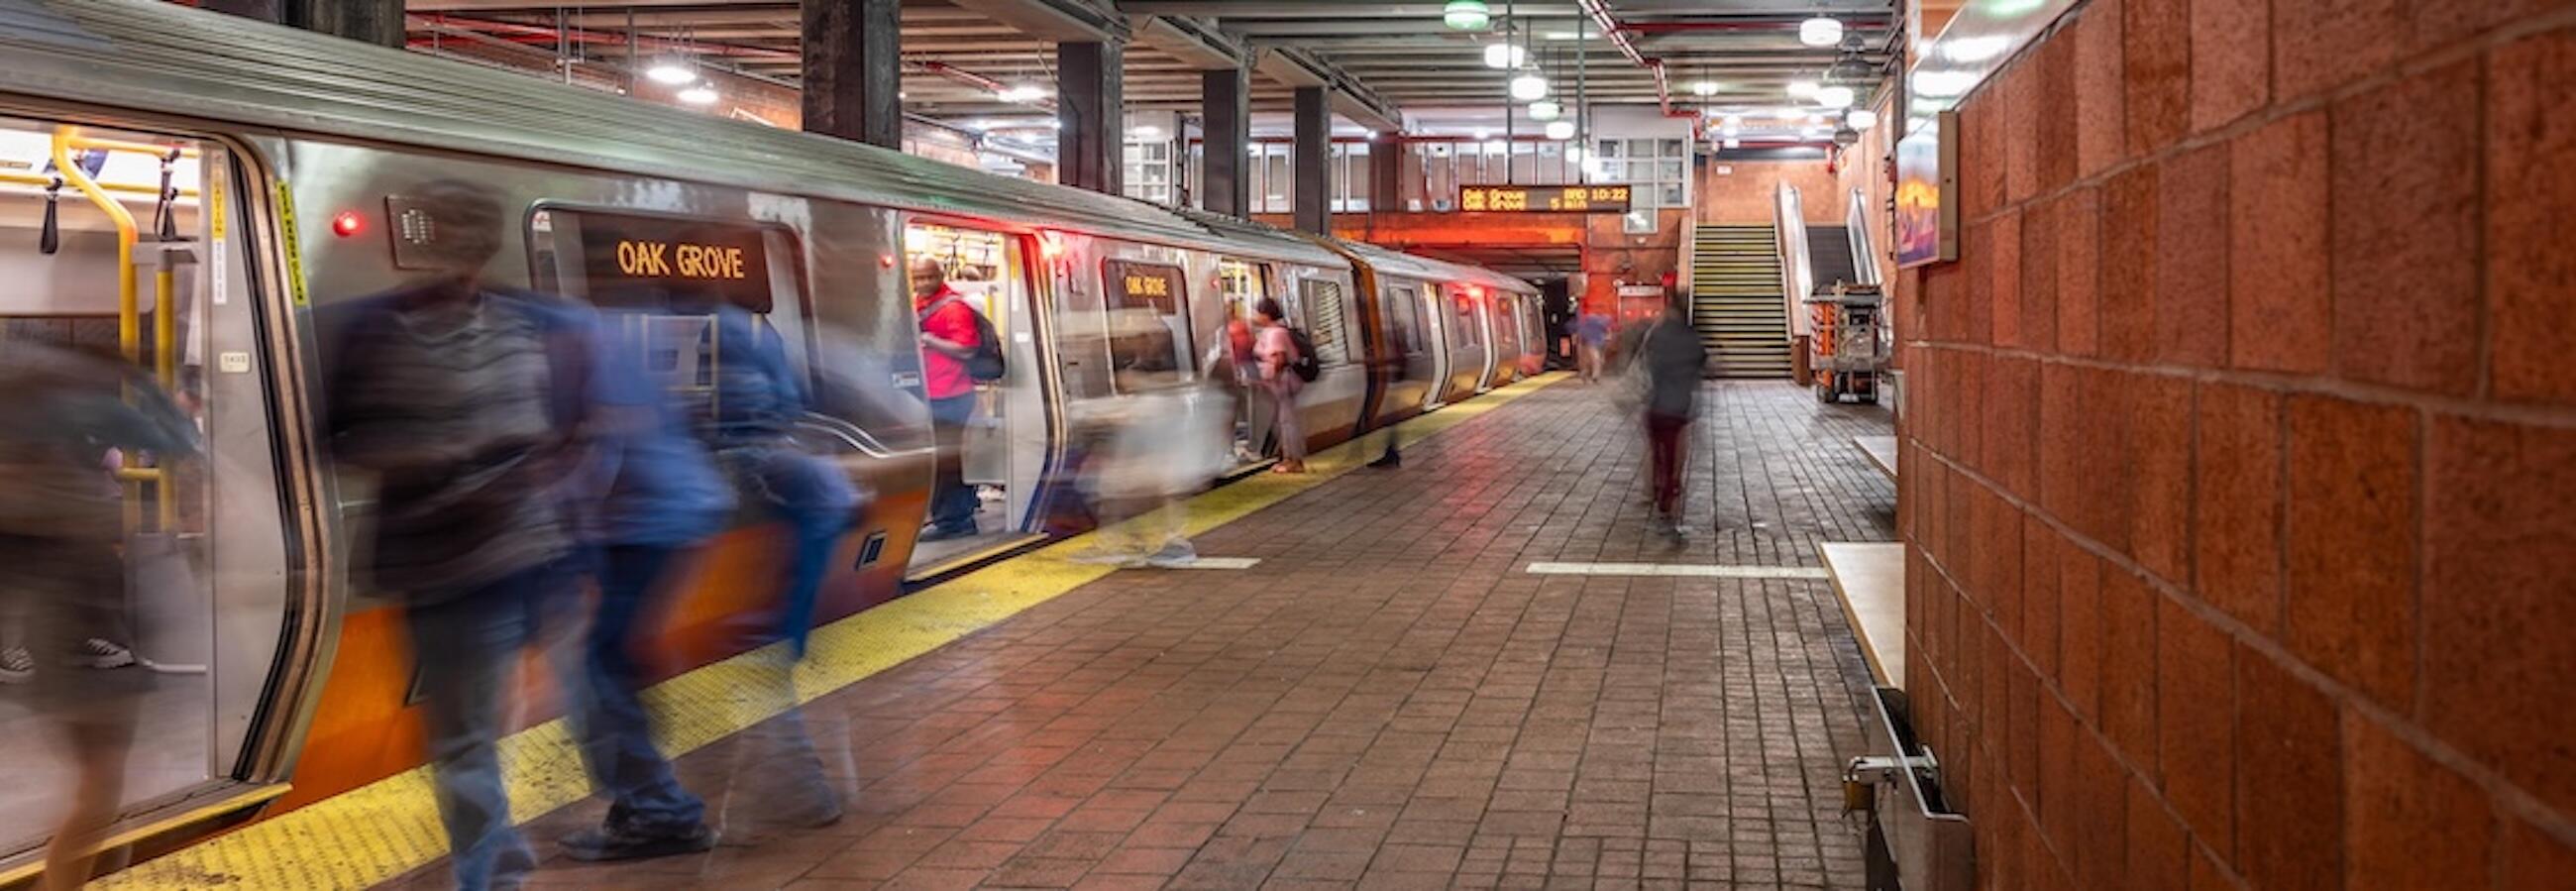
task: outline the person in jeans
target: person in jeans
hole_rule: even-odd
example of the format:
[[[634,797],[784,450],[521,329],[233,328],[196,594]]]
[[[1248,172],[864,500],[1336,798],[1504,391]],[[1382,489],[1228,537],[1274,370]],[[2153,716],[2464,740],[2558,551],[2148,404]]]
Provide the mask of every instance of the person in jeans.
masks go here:
[[[934,483],[929,511],[931,528],[919,537],[926,542],[974,536],[980,532],[975,515],[981,504],[974,488],[963,483],[963,445],[965,428],[975,417],[976,393],[965,363],[980,346],[974,310],[948,282],[945,271],[934,257],[914,258],[908,270],[920,332],[924,386],[929,401],[937,453]]]
[[[652,723],[640,695],[648,670],[634,649],[667,604],[680,567],[727,521],[735,499],[703,445],[691,435],[673,396],[649,370],[647,331],[642,313],[613,312],[599,351],[600,412],[595,428],[602,453],[614,461],[599,514],[598,602],[581,655],[581,684],[573,685],[572,721],[586,769],[612,802],[602,825],[559,840],[566,856],[583,861],[631,860],[705,851],[715,843],[702,800],[681,786],[652,739]]]
[[[1301,473],[1305,471],[1306,442],[1298,413],[1297,399],[1304,382],[1291,367],[1299,359],[1294,340],[1284,322],[1285,312],[1275,298],[1263,297],[1255,306],[1257,332],[1255,353],[1262,389],[1270,395],[1273,406],[1274,431],[1281,451],[1281,460],[1272,470],[1278,473]]]
[[[516,887],[536,862],[511,820],[497,752],[520,652],[571,604],[582,563],[573,507],[593,456],[584,435],[592,372],[587,311],[547,297],[491,286],[483,275],[513,223],[489,188],[459,180],[423,185],[411,195],[435,225],[437,273],[424,282],[331,308],[344,319],[331,361],[323,428],[329,449],[340,465],[375,476],[376,504],[369,571],[375,586],[402,601],[416,665],[436,802],[449,841],[454,882],[465,891]]]
[[[1644,414],[1653,489],[1653,527],[1676,539],[1688,533],[1680,520],[1689,428],[1696,413],[1696,401],[1707,351],[1688,322],[1686,306],[1678,299],[1668,299],[1665,313],[1643,334],[1633,362],[1641,363],[1646,382]]]
[[[1604,364],[1604,353],[1612,328],[1608,315],[1598,312],[1587,312],[1582,315],[1575,328],[1578,372],[1584,383],[1598,382]]]

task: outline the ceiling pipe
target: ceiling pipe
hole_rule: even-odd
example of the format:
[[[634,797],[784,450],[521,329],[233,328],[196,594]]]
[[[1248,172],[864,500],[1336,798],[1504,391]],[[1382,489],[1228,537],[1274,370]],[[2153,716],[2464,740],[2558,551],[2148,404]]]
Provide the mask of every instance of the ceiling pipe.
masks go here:
[[[998,95],[1010,85],[991,77],[969,71],[935,60],[918,60],[911,63],[923,71],[953,81],[975,87],[988,93]],[[1033,107],[1053,110],[1056,106],[1052,98],[1036,100],[1027,104]]]
[[[1631,29],[1617,20],[1603,0],[1577,0],[1578,7],[1589,16],[1622,54],[1634,64],[1649,70],[1654,74],[1659,107],[1664,116],[1697,118],[1696,114],[1686,110],[1677,111],[1673,106],[1665,67],[1660,59],[1648,59],[1638,51],[1628,36]]]

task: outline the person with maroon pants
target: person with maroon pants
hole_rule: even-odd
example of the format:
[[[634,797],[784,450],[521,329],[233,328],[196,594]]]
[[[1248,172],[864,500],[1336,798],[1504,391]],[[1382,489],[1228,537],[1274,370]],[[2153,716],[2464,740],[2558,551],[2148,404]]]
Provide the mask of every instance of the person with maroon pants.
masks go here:
[[[1707,352],[1689,323],[1684,302],[1668,298],[1665,312],[1642,337],[1637,358],[1646,377],[1644,416],[1653,489],[1653,529],[1678,539],[1688,534],[1681,522],[1681,501],[1690,425],[1696,413],[1696,401]]]

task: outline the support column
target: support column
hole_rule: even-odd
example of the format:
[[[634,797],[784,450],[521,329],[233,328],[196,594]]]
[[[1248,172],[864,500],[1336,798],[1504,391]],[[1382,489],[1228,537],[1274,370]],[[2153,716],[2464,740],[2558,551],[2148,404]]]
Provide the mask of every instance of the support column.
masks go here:
[[[1369,198],[1371,211],[1379,213],[1401,212],[1405,210],[1402,201],[1402,171],[1407,149],[1394,133],[1386,132],[1372,140],[1370,147],[1370,179]]]
[[[899,0],[802,0],[802,127],[806,131],[900,150],[902,133]]]
[[[1202,71],[1202,130],[1204,136],[1200,185],[1203,210],[1239,218],[1251,217],[1250,166],[1248,154],[1250,144],[1249,71],[1236,69]]]
[[[395,48],[403,47],[407,38],[404,0],[204,0],[202,8]]]
[[[1329,198],[1331,191],[1329,152],[1331,113],[1322,87],[1301,87],[1294,90],[1293,210],[1296,229],[1318,234],[1330,234]]]
[[[1111,194],[1123,192],[1123,47],[1112,42],[1058,43],[1058,110],[1061,127],[1058,137],[1058,183]]]

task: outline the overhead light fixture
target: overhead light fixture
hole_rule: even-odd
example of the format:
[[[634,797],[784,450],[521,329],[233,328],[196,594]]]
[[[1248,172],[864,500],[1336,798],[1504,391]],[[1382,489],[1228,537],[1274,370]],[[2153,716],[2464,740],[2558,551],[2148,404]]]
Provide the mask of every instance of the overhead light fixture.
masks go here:
[[[1814,96],[1815,101],[1828,108],[1840,109],[1849,107],[1855,102],[1855,94],[1852,88],[1841,86],[1832,86],[1819,89]]]
[[[1525,47],[1508,43],[1492,43],[1485,46],[1483,52],[1483,60],[1486,67],[1496,69],[1508,69],[1522,67],[1527,61],[1527,51]]]
[[[1557,120],[1547,124],[1544,132],[1548,139],[1561,141],[1572,138],[1575,134],[1576,128],[1573,122],[1564,120]]]
[[[1553,41],[1566,41],[1579,39],[1579,33],[1571,31],[1547,31],[1542,35],[1545,39]]]
[[[1490,138],[1490,131],[1484,128],[1477,128],[1472,133],[1472,138],[1478,141],[1482,141]]]
[[[1827,17],[1814,17],[1801,22],[1799,28],[1800,41],[1807,46],[1820,47],[1832,46],[1840,42],[1844,34],[1844,26],[1838,19]]]
[[[1816,81],[1791,81],[1786,87],[1786,91],[1789,96],[1796,98],[1808,98],[1814,95],[1820,88]]]
[[[1004,87],[996,91],[996,96],[1002,101],[1017,104],[1028,104],[1047,98],[1051,93],[1047,88],[1028,84],[1019,84]]]
[[[1867,110],[1853,110],[1846,115],[1845,120],[1848,125],[1857,130],[1864,130],[1874,127],[1878,122],[1878,116],[1875,112]]]
[[[1691,90],[1694,95],[1704,97],[1713,95],[1718,89],[1718,85],[1712,81],[1703,80],[1692,83]]]
[[[1730,137],[1724,139],[1722,143],[1722,148],[1729,149],[1739,149],[1743,146],[1741,138]]]
[[[703,86],[693,86],[678,92],[675,97],[682,102],[695,105],[706,105],[715,103],[719,98],[719,94],[713,89]]]
[[[1561,113],[1561,105],[1553,100],[1541,100],[1530,103],[1527,109],[1528,116],[1533,120],[1548,121],[1557,118]]]
[[[670,86],[679,86],[688,84],[697,80],[698,76],[694,70],[683,62],[673,59],[665,59],[656,62],[644,72],[646,77],[657,83]]]
[[[1483,30],[1490,25],[1491,15],[1488,4],[1479,0],[1448,0],[1443,9],[1443,22],[1449,28],[1459,30]]]
[[[1546,79],[1535,74],[1525,74],[1512,79],[1509,84],[1509,94],[1513,99],[1521,101],[1533,101],[1543,99],[1548,93],[1548,84]]]

